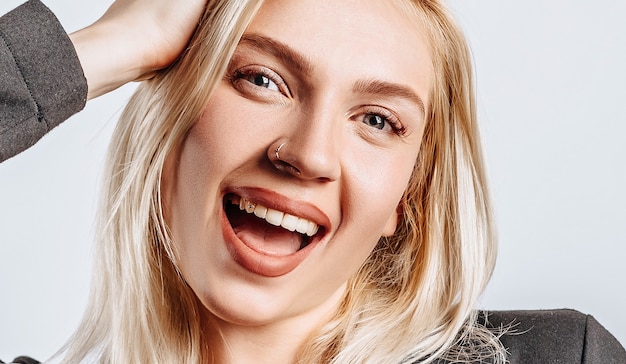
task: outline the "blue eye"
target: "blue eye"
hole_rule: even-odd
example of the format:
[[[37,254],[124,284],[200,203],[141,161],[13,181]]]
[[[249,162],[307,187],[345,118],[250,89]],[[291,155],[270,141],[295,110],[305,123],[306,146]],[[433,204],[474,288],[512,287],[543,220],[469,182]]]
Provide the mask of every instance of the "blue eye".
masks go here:
[[[385,108],[374,105],[365,106],[365,110],[361,113],[357,113],[358,120],[368,126],[383,131],[391,132],[400,135],[404,135],[406,131],[405,127],[396,115]]]
[[[385,128],[386,122],[386,118],[380,115],[374,114],[365,114],[362,121],[367,125],[368,125],[381,130]]]

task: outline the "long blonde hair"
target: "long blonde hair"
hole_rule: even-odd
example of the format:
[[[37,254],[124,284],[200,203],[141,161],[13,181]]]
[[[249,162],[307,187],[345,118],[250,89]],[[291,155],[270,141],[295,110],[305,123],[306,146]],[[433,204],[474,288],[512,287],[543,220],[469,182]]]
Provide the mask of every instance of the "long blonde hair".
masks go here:
[[[408,187],[402,199],[402,222],[393,236],[382,240],[352,280],[340,308],[332,320],[315,331],[301,350],[297,360],[302,363],[374,363],[431,362],[438,358],[467,361],[483,356],[492,356],[503,362],[503,349],[494,335],[477,323],[474,307],[492,272],[495,261],[496,247],[476,120],[470,57],[464,37],[438,0],[413,0],[407,10],[417,12],[427,29],[435,72],[435,83],[429,98],[432,102],[420,152]],[[221,78],[241,36],[263,0],[214,0],[209,3],[199,27],[187,51],[175,65],[140,86],[126,108],[116,129],[110,148],[101,209],[95,271],[89,306],[79,328],[64,352],[64,362],[141,363],[213,363],[211,343],[204,341],[200,317],[203,307],[179,274],[171,241],[163,215],[160,188],[161,175],[166,157],[179,143],[203,109],[215,86]]]

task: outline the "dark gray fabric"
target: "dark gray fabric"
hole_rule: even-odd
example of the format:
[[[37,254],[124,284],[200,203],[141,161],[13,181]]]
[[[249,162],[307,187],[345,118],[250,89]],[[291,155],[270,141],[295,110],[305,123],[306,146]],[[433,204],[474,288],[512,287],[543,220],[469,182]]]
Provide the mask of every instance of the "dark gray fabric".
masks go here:
[[[490,312],[487,316],[488,326],[497,328],[511,326],[512,330],[507,334],[503,335],[500,340],[508,350],[510,364],[558,363],[607,364],[626,364],[626,352],[621,344],[603,327],[591,315],[586,315],[574,310],[564,310],[528,311],[499,311]]]
[[[21,357],[16,358],[10,363],[8,364],[40,364],[40,362],[36,360],[29,357],[23,356],[19,356]],[[0,364],[4,364],[4,362],[0,360]]]
[[[52,129],[72,115],[82,109],[86,103],[87,85],[82,69],[74,48],[68,36],[58,21],[48,8],[39,1],[31,0],[10,12],[0,18],[0,161],[7,159],[29,147]]]
[[[597,363],[626,364],[626,352],[623,347],[614,337],[610,336],[603,326],[596,321],[592,316],[586,316],[588,317],[586,329],[585,345],[583,355],[583,363]],[[615,353],[615,355],[607,358],[606,353]]]

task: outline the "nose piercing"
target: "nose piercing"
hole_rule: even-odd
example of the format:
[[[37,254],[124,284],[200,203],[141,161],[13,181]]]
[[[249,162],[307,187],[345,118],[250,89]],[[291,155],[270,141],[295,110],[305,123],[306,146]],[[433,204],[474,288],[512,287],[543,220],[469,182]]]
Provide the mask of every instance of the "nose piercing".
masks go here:
[[[277,147],[275,151],[275,155],[277,160],[281,160],[280,155],[279,157],[279,153],[281,149],[286,143],[287,142],[284,142],[282,143]]]
[[[275,150],[274,152],[275,152],[276,161],[273,162],[274,165],[278,170],[292,173],[296,175],[300,175],[301,174],[300,170],[288,162],[285,161],[281,159],[279,154],[282,148],[285,146],[286,142],[282,142]]]

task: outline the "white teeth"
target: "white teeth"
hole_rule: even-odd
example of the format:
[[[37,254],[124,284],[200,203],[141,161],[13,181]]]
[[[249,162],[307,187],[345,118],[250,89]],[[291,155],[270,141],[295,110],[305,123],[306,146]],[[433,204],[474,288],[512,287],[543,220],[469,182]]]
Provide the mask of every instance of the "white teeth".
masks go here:
[[[320,226],[312,222],[310,222],[309,225],[309,230],[307,231],[307,235],[308,234],[311,236],[315,235],[318,231]]]
[[[280,226],[282,221],[284,217],[284,213],[281,212],[276,210],[271,209],[267,209],[265,220],[269,223],[276,226]]]
[[[268,210],[267,208],[261,205],[257,205],[254,211],[254,214],[258,217],[264,219]]]
[[[304,234],[309,230],[309,221],[305,219],[299,218],[298,221],[298,223],[296,227],[296,231],[299,233]]]
[[[313,222],[299,217],[268,208],[235,195],[231,200],[231,203],[239,206],[240,210],[244,210],[248,213],[254,213],[254,215],[265,220],[269,223],[275,226],[281,226],[287,230],[292,231],[297,231],[298,233],[305,234],[308,236],[313,236],[318,232],[319,226]]]
[[[286,229],[293,232],[295,230],[298,223],[299,218],[295,216],[286,213],[281,223],[281,226]]]

